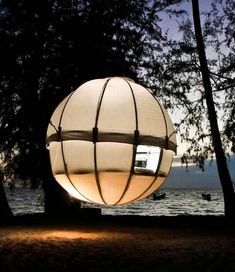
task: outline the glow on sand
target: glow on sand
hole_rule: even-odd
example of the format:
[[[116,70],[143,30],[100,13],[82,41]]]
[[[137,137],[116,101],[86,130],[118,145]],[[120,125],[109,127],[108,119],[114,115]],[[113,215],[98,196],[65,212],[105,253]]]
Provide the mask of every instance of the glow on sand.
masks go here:
[[[100,232],[88,232],[84,231],[68,230],[64,229],[52,230],[33,230],[33,227],[32,230],[25,229],[22,229],[18,231],[10,232],[5,234],[6,237],[11,240],[23,240],[27,241],[40,240],[65,240],[84,239],[95,240],[104,238],[106,236],[104,233]]]

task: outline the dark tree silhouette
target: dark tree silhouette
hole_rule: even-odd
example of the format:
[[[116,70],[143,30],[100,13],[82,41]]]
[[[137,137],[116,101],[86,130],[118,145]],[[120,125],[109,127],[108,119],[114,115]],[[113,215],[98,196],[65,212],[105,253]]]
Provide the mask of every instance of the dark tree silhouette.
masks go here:
[[[212,140],[217,162],[217,166],[220,179],[223,191],[224,196],[225,210],[225,215],[228,217],[235,217],[235,196],[232,182],[229,171],[227,166],[226,159],[222,144],[219,130],[218,126],[217,117],[212,94],[212,87],[210,81],[210,73],[208,68],[206,55],[205,52],[205,48],[202,34],[200,18],[198,0],[192,0],[193,15],[195,32],[196,38],[199,57],[200,65],[205,93],[205,97],[206,101],[209,120],[210,123]]]
[[[9,206],[5,193],[3,186],[4,176],[3,172],[0,169],[0,214],[1,218],[4,222],[11,219],[13,216],[12,212]]]
[[[51,115],[58,103],[70,92],[89,79],[106,77],[112,75],[126,76],[135,79],[145,60],[152,58],[152,49],[161,50],[163,38],[158,23],[154,16],[158,10],[164,9],[169,1],[155,1],[151,4],[147,1],[133,0],[116,1],[100,0],[77,1],[71,0],[66,1],[48,0],[35,1],[27,0],[1,0],[0,5],[0,58],[5,65],[0,66],[1,81],[0,86],[0,104],[0,149],[5,165],[5,171],[13,172],[16,177],[24,178],[30,178],[34,187],[42,180],[45,192],[45,212],[50,213],[65,211],[71,204],[67,194],[54,180],[51,173],[48,153],[45,147],[45,141],[47,126]]]

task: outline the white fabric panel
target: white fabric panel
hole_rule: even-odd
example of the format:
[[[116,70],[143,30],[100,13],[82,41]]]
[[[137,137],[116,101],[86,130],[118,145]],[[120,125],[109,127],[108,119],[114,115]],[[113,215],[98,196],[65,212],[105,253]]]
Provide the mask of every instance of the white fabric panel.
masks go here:
[[[133,175],[131,181],[129,185],[129,187],[121,201],[120,200],[119,204],[124,204],[136,199],[138,197],[148,188],[155,178],[156,177],[151,176],[137,175]]]
[[[96,148],[97,166],[97,170],[100,171],[126,172],[130,171],[132,163],[132,160],[133,146],[129,144],[115,143],[103,142],[105,143],[96,143]]]
[[[137,105],[139,130],[141,135],[147,135],[161,137],[165,137],[166,133],[165,122],[163,117],[162,114],[161,108],[157,102],[151,94],[143,87],[135,83],[130,82],[131,85],[134,90]]]
[[[52,172],[54,175],[59,174],[64,174],[65,172],[65,171],[62,154],[61,149],[61,143],[59,142],[51,142],[50,145],[50,150],[49,148],[50,155],[50,159]]]
[[[128,180],[129,174],[129,172],[125,173],[119,172],[102,172],[100,173],[99,174],[99,179],[103,198],[108,205],[112,205],[116,203],[119,200],[123,193],[125,189]]]
[[[85,141],[72,140],[63,142],[64,156],[68,171],[70,174],[87,173],[94,172],[94,144],[91,142]]]
[[[72,196],[81,200],[89,202],[91,201],[89,201],[80,194],[79,193],[73,186],[65,174],[59,174],[54,176],[58,183]]]
[[[79,174],[77,175],[69,175],[70,178],[73,183],[78,191],[83,195],[87,197],[93,202],[101,204],[105,204],[104,203],[101,198],[97,185],[96,181],[95,174]]]
[[[64,112],[61,125],[62,130],[86,130],[91,131],[95,124],[96,113],[98,101],[104,84],[106,80],[93,80],[86,83],[80,86],[75,92],[69,100]]]
[[[133,99],[132,94],[130,88],[128,84],[125,80],[121,78],[115,77],[110,80],[106,88],[103,98],[100,110],[98,125],[98,127],[101,132],[113,132],[132,133],[136,129],[135,124],[136,117],[135,116],[135,111]]]

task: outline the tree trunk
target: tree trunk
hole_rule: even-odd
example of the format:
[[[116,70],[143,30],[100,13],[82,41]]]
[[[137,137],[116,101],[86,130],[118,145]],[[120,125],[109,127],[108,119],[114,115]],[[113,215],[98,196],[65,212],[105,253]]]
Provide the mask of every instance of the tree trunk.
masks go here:
[[[218,126],[217,117],[212,94],[212,89],[207,61],[203,39],[202,34],[200,18],[198,0],[192,0],[192,4],[194,25],[196,39],[202,76],[208,113],[212,136],[212,140],[215,152],[217,163],[218,172],[224,196],[225,214],[226,217],[235,217],[235,198],[233,185],[227,165],[226,160],[225,154],[223,148],[219,130]]]
[[[1,178],[0,176],[0,216],[3,221],[2,223],[4,223],[4,221],[6,221],[12,218],[13,218],[13,214],[10,208],[6,197],[5,192],[3,185],[3,177]],[[0,174],[1,176],[1,172]]]
[[[43,178],[43,188],[45,196],[45,200],[44,204],[45,214],[51,216],[66,216],[71,215],[74,211],[78,211],[81,205],[80,201],[76,200],[69,195],[58,183],[54,178],[51,171],[48,151],[46,150],[44,153],[44,157]]]

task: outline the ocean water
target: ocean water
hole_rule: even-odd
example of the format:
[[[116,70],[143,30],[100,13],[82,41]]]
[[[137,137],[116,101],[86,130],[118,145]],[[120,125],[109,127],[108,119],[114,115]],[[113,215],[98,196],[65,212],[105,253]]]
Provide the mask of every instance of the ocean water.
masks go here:
[[[131,215],[154,216],[166,216],[189,215],[224,215],[224,207],[222,191],[218,189],[206,190],[207,193],[211,193],[211,201],[207,201],[202,199],[201,195],[205,190],[195,189],[165,189],[161,191],[166,193],[166,198],[161,200],[154,200],[150,197],[146,199],[128,205],[114,206],[106,206],[86,203],[82,203],[82,207],[101,208],[103,215]],[[17,187],[12,195],[8,187],[5,189],[9,204],[14,214],[16,215],[34,213],[42,213],[44,210],[44,200],[43,191],[40,189],[23,188]]]
[[[5,190],[9,205],[14,215],[18,215],[34,213],[43,213],[44,211],[44,198],[43,191],[40,189],[35,189],[16,187],[14,192],[12,193],[8,187],[6,187]]]
[[[127,205],[115,206],[108,206],[92,205],[92,207],[98,207],[102,208],[102,214],[123,215],[127,214],[132,215],[155,216],[166,216],[189,215],[224,215],[224,207],[222,191],[213,189],[214,190],[207,190],[206,192],[211,194],[211,201],[207,201],[202,199],[201,195],[204,190],[180,189],[165,189],[161,191],[166,193],[166,198],[161,200],[154,200],[150,197],[132,204]],[[91,207],[91,204],[84,204],[85,207]]]

